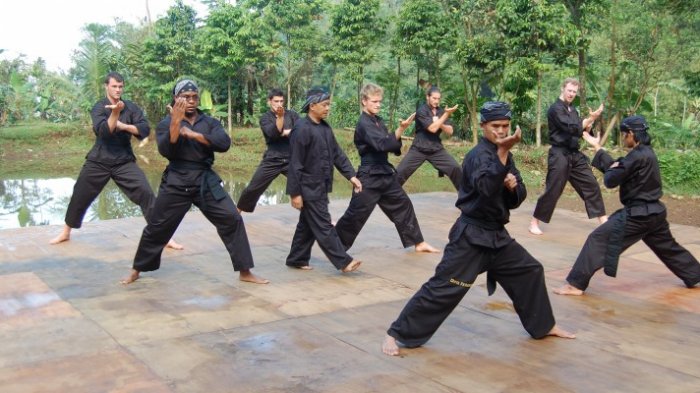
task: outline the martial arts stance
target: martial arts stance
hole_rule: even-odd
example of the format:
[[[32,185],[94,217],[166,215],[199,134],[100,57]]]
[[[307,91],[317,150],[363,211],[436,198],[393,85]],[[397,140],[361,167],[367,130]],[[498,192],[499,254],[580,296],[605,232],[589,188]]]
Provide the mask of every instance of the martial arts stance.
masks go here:
[[[242,192],[237,204],[239,211],[253,212],[259,198],[273,180],[281,174],[287,175],[287,169],[289,162],[289,135],[300,116],[293,110],[284,110],[285,100],[284,93],[278,89],[272,89],[268,95],[268,105],[270,110],[263,114],[260,120],[260,126],[267,145],[267,149],[260,163],[249,184]]]
[[[459,189],[459,183],[461,176],[461,169],[458,163],[447,151],[442,144],[439,134],[443,132],[449,136],[453,134],[453,128],[448,118],[459,107],[444,108],[440,107],[441,93],[437,87],[431,87],[428,91],[426,97],[426,103],[419,107],[415,115],[415,136],[411,147],[397,168],[398,180],[402,186],[408,179],[427,159],[438,171],[447,175],[457,190]]]
[[[510,236],[504,226],[509,220],[510,210],[518,207],[526,197],[526,190],[509,150],[521,139],[520,128],[510,135],[510,107],[504,102],[486,102],[480,111],[483,136],[477,145],[465,156],[462,167],[462,175],[456,206],[463,212],[450,231],[449,242],[444,251],[444,255],[434,274],[409,301],[397,319],[388,330],[382,346],[383,352],[388,355],[399,355],[397,341],[407,347],[418,347],[427,342],[468,291],[480,273],[487,272],[487,288],[490,295],[494,292],[498,281],[513,302],[514,308],[527,332],[534,338],[541,338],[548,335],[571,338],[576,336],[556,326],[545,285],[544,270],[541,264]]]
[[[579,142],[583,131],[588,130],[603,111],[603,104],[586,118],[582,120],[572,104],[578,92],[579,82],[573,78],[568,78],[562,83],[560,96],[555,103],[551,105],[547,113],[549,136],[551,146],[548,155],[548,171],[546,177],[546,183],[544,192],[538,199],[529,228],[530,233],[539,235],[543,233],[539,226],[540,221],[549,223],[556,205],[568,181],[583,200],[589,218],[597,217],[600,223],[606,222],[607,218],[600,188],[590,166],[588,157],[579,151]]]
[[[198,109],[199,97],[197,84],[190,80],[181,80],[173,90],[172,112],[157,125],[156,134],[159,152],[170,161],[165,169],[150,221],[143,231],[135,257],[131,274],[121,282],[128,284],[138,279],[141,272],[159,270],[163,248],[193,204],[197,206],[205,217],[215,226],[230,255],[235,271],[239,271],[239,280],[264,284],[269,282],[249,272],[254,264],[243,220],[234,203],[223,187],[220,178],[213,170],[214,152],[225,152],[230,148],[231,140],[218,120],[208,116]]]
[[[602,267],[607,275],[615,278],[620,254],[641,239],[664,264],[690,288],[696,286],[700,281],[700,264],[686,249],[677,243],[670,232],[666,209],[660,201],[662,194],[662,185],[657,157],[650,144],[651,140],[646,122],[643,116],[632,116],[623,120],[620,126],[625,146],[632,149],[625,157],[615,160],[600,146],[600,139],[584,132],[584,139],[593,146],[596,151],[592,164],[604,173],[605,186],[611,188],[620,186],[620,200],[625,207],[613,213],[608,221],[594,230],[588,237],[573,267],[566,279],[568,283],[553,291],[562,295],[582,295],[595,272]]]
[[[291,249],[286,261],[287,266],[307,270],[311,269],[309,262],[314,239],[333,265],[344,273],[356,270],[362,263],[348,255],[332,223],[328,207],[328,195],[332,190],[334,165],[352,184],[356,193],[362,192],[362,185],[345,153],[341,150],[329,125],[324,119],[328,116],[330,107],[330,95],[319,89],[312,89],[307,94],[307,99],[301,111],[309,114],[297,123],[291,134],[290,147],[291,151],[287,185],[287,193],[291,198],[291,205],[300,211],[299,219],[292,242]]]
[[[394,133],[389,133],[379,113],[383,96],[383,88],[371,83],[364,86],[361,91],[363,110],[355,129],[354,142],[362,159],[357,174],[363,186],[363,192],[353,194],[348,208],[336,225],[336,230],[346,250],[350,248],[377,204],[380,208],[395,225],[404,248],[414,246],[417,252],[440,252],[424,241],[411,201],[399,183],[394,168],[388,161],[388,153],[401,154],[401,136],[413,120],[415,113],[400,124]]]
[[[104,80],[106,97],[95,104],[90,112],[96,140],[86,159],[76,182],[67,210],[63,230],[59,235],[49,241],[51,245],[69,241],[72,228],[81,228],[83,219],[89,207],[111,178],[130,200],[140,206],[144,218],[148,221],[155,200],[155,196],[142,170],[138,167],[131,145],[131,136],[141,140],[149,136],[150,127],[140,108],[131,101],[121,99],[124,86],[124,79],[119,73],[109,72]],[[171,240],[167,246],[176,249],[182,249],[183,247]]]

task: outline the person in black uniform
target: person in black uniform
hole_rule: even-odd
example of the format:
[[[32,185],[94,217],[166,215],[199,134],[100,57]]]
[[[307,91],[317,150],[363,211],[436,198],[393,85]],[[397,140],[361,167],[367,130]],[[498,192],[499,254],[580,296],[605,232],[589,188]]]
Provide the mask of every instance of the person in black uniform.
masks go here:
[[[324,119],[328,116],[330,107],[330,95],[321,89],[311,89],[307,94],[307,99],[302,109],[308,115],[298,121],[291,134],[290,145],[290,160],[286,192],[291,196],[291,205],[300,211],[299,219],[292,242],[290,252],[286,260],[287,266],[306,270],[310,270],[309,261],[313,244],[315,240],[336,269],[346,272],[355,271],[362,263],[348,255],[332,223],[328,207],[328,195],[332,190],[334,165],[352,184],[356,193],[362,192],[362,184],[357,177],[353,167],[345,154],[339,146],[331,128]]]
[[[70,240],[70,235],[73,228],[80,228],[85,215],[89,207],[103,189],[111,178],[126,196],[140,207],[144,217],[148,222],[155,199],[155,195],[142,170],[138,167],[131,143],[132,135],[141,141],[150,134],[150,127],[141,109],[131,101],[121,99],[124,86],[124,79],[118,72],[109,72],[104,80],[106,97],[96,103],[91,110],[91,117],[96,140],[85,161],[74,187],[67,210],[63,230],[59,235],[50,240],[50,244],[57,244]],[[183,249],[181,245],[170,239],[167,246],[176,249]]]
[[[239,211],[253,212],[259,198],[274,179],[281,174],[287,175],[287,169],[289,162],[289,135],[295,124],[300,118],[294,110],[284,110],[285,100],[284,93],[278,89],[272,89],[268,95],[268,105],[270,110],[263,114],[260,120],[260,125],[267,147],[262,160],[248,185],[243,191],[237,203]]]
[[[480,111],[483,136],[477,145],[465,156],[462,167],[462,175],[456,206],[463,212],[450,231],[449,242],[445,248],[443,258],[436,268],[435,273],[408,302],[397,319],[388,330],[382,345],[382,351],[388,355],[400,355],[397,341],[407,347],[418,347],[427,342],[462,299],[480,273],[487,272],[487,290],[492,295],[498,281],[513,302],[514,308],[527,332],[535,339],[551,335],[572,339],[576,336],[556,326],[546,289],[543,266],[509,235],[504,226],[509,220],[510,210],[518,207],[526,197],[526,189],[519,172],[514,163],[510,149],[522,138],[519,128],[510,136],[511,109],[505,102],[486,102]]]
[[[411,147],[397,168],[398,180],[402,186],[414,172],[427,160],[441,173],[447,174],[456,189],[459,189],[459,183],[461,176],[461,169],[458,163],[447,151],[442,144],[439,136],[443,132],[450,137],[454,133],[449,117],[459,106],[444,108],[440,107],[441,93],[437,87],[432,87],[427,91],[426,103],[418,108],[415,117],[415,135]]]
[[[197,206],[205,217],[215,226],[230,255],[235,271],[239,271],[239,280],[263,284],[270,282],[251,273],[254,263],[243,220],[234,203],[223,187],[221,179],[212,168],[215,152],[225,152],[230,148],[231,140],[219,121],[203,113],[197,108],[199,103],[198,87],[194,81],[186,79],[178,82],[173,89],[173,101],[170,115],[166,116],[157,126],[156,133],[159,152],[170,161],[164,172],[150,221],[143,231],[134,260],[132,271],[121,283],[128,284],[137,280],[142,272],[159,270],[163,248],[193,204]]]
[[[625,118],[621,123],[620,128],[625,146],[632,149],[625,157],[615,160],[600,146],[600,139],[584,132],[584,138],[596,151],[592,164],[603,173],[605,186],[611,188],[620,187],[620,200],[625,207],[613,213],[608,221],[594,230],[588,237],[567,278],[567,284],[553,291],[562,295],[582,295],[595,272],[603,267],[607,275],[615,278],[620,254],[641,239],[666,266],[690,288],[696,286],[700,281],[700,265],[695,257],[677,243],[670,232],[666,209],[660,199],[662,195],[662,184],[657,156],[651,146],[651,138],[648,132],[648,126],[644,117],[636,115]]]
[[[362,159],[357,174],[363,186],[363,192],[353,194],[348,208],[335,226],[337,233],[346,249],[350,248],[377,204],[380,208],[395,225],[404,248],[414,246],[417,252],[440,252],[424,240],[410,199],[399,183],[394,168],[388,161],[388,153],[401,154],[401,136],[414,119],[415,113],[402,121],[394,133],[389,133],[379,113],[383,96],[383,88],[371,83],[365,85],[360,92],[363,109],[355,129],[354,142]]]
[[[561,93],[557,101],[551,105],[547,113],[549,136],[551,146],[548,155],[548,171],[546,177],[546,183],[544,192],[538,199],[529,228],[529,232],[536,235],[542,235],[542,231],[539,225],[540,220],[549,224],[557,202],[563,191],[568,181],[583,200],[589,218],[597,218],[601,224],[607,220],[604,204],[599,184],[592,172],[588,157],[579,151],[579,142],[583,131],[590,129],[603,110],[603,104],[586,118],[582,120],[572,103],[578,93],[579,81],[573,78],[566,78],[562,84]]]

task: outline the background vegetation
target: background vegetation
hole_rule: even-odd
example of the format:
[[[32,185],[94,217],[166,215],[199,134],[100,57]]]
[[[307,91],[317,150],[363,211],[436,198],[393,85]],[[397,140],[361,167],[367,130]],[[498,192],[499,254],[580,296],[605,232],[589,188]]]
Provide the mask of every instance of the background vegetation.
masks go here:
[[[242,141],[249,137],[239,128],[254,126],[264,109],[266,90],[278,86],[288,92],[290,107],[299,107],[309,86],[324,86],[334,95],[330,122],[335,128],[353,127],[359,110],[358,88],[369,80],[385,87],[384,116],[392,126],[416,109],[428,84],[441,87],[445,103],[461,105],[454,119],[457,141],[475,142],[478,106],[485,100],[498,99],[512,102],[517,120],[526,134],[522,152],[530,152],[533,162],[543,159],[545,153],[535,147],[547,143],[545,109],[559,94],[559,82],[569,75],[584,81],[578,103],[582,113],[604,101],[606,109],[596,128],[608,135],[608,145],[618,145],[618,135],[614,130],[621,117],[638,112],[651,121],[654,143],[660,154],[668,186],[690,184],[696,180],[700,123],[700,15],[697,1],[665,0],[299,0],[203,0],[210,7],[207,16],[198,16],[194,9],[177,0],[162,19],[132,24],[117,20],[113,25],[89,24],[84,27],[84,38],[73,55],[74,67],[66,74],[48,71],[42,58],[30,61],[22,57],[0,62],[0,140],[4,144],[21,139],[31,140],[37,131],[8,127],[36,119],[62,125],[52,131],[58,135],[82,129],[89,123],[88,109],[103,95],[102,78],[112,69],[126,76],[126,96],[142,106],[153,123],[163,116],[174,81],[187,76],[201,82],[204,109],[222,120],[232,134],[239,133]]]

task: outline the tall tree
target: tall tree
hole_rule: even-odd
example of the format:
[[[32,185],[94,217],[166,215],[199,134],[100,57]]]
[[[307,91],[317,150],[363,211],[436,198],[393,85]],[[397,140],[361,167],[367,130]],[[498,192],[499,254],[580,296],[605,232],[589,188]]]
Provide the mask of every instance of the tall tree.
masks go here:
[[[329,55],[333,63],[345,68],[356,83],[357,102],[360,106],[360,90],[364,82],[365,66],[375,59],[375,49],[385,30],[385,22],[379,18],[378,13],[380,4],[378,0],[343,0],[332,10],[331,27],[332,41]]]
[[[534,105],[531,90],[536,89],[535,139],[537,146],[541,146],[542,100],[542,83],[543,73],[553,68],[556,64],[561,65],[569,55],[573,54],[576,37],[562,16],[567,12],[562,4],[543,0],[499,0],[496,7],[499,23],[499,28],[503,36],[506,50],[506,74],[504,78],[504,90],[510,94],[515,114],[519,117]]]
[[[577,35],[576,47],[578,60],[578,77],[581,84],[578,93],[581,107],[586,107],[586,71],[587,59],[586,57],[593,33],[601,27],[600,21],[605,19],[610,4],[609,0],[560,0],[566,7],[569,12],[569,18]]]
[[[236,35],[241,27],[241,22],[243,11],[239,6],[221,2],[210,9],[209,15],[204,26],[197,34],[200,49],[199,54],[200,60],[207,61],[211,65],[204,71],[215,77],[226,79],[227,113],[227,123],[229,135],[232,131],[233,117],[233,101],[232,83],[243,63],[243,56],[242,49]]]
[[[479,95],[482,83],[497,79],[502,73],[505,53],[504,46],[497,28],[495,6],[492,1],[484,0],[441,0],[444,11],[453,26],[453,30],[457,36],[455,48],[453,52],[454,62],[459,68],[459,73],[463,84],[462,91],[464,103],[469,114],[468,118],[471,122],[472,138],[474,143],[478,142],[479,119],[477,114],[479,106]]]
[[[79,49],[74,52],[73,59],[75,66],[71,71],[73,77],[80,82],[82,94],[81,105],[85,110],[89,110],[93,103],[104,95],[103,80],[105,75],[109,72],[118,68],[118,60],[117,49],[114,44],[113,39],[113,31],[110,26],[95,23],[91,23],[82,28],[86,36],[79,44]]]

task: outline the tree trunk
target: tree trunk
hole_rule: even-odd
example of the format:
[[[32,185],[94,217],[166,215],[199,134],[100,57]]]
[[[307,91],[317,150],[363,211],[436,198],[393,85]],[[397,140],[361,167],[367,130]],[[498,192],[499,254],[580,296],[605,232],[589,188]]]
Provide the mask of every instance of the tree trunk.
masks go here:
[[[579,71],[579,80],[580,84],[578,94],[580,98],[580,108],[584,108],[586,105],[586,54],[584,49],[580,48],[578,51]]]
[[[537,104],[536,111],[536,145],[537,147],[541,146],[541,127],[542,123],[541,118],[542,114],[542,110],[541,106],[542,102],[542,91],[541,87],[542,83],[542,71],[538,69],[537,76],[537,101],[536,106]]]
[[[390,112],[390,129],[394,128],[395,120],[396,109],[398,98],[398,94],[400,86],[401,76],[401,68],[400,55],[397,59],[397,78],[395,83],[392,87],[392,92]]]
[[[227,109],[228,131],[230,137],[232,134],[232,106],[231,85],[231,79],[230,75],[227,79]]]

